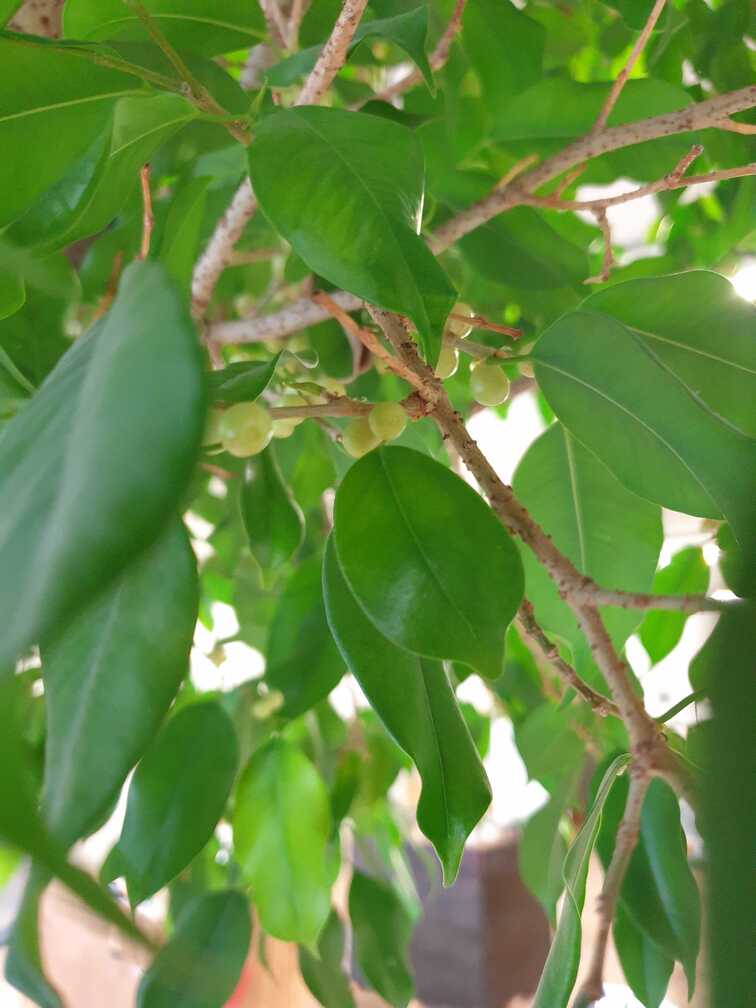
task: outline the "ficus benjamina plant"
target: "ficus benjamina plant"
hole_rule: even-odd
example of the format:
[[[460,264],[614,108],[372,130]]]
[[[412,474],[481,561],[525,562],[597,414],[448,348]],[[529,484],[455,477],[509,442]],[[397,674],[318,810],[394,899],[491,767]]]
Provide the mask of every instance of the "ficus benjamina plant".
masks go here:
[[[253,932],[298,944],[301,976],[324,1008],[350,1008],[366,985],[396,1008],[406,1008],[415,990],[407,949],[419,912],[406,863],[407,843],[421,841],[390,790],[402,769],[418,774],[417,826],[451,887],[470,837],[493,798],[484,763],[491,717],[508,718],[527,771],[548,797],[519,833],[519,871],[551,923],[551,948],[532,1002],[538,1008],[591,1005],[602,997],[607,947],[612,937],[628,986],[644,1008],[659,1008],[676,962],[713,1008],[744,1007],[753,991],[752,860],[753,571],[756,536],[756,312],[729,281],[755,250],[753,28],[742,0],[563,0],[266,0],[5,0],[0,9],[0,429],[0,868],[5,879],[25,858],[28,878],[5,956],[6,979],[43,1008],[65,1003],[39,945],[39,900],[55,880],[146,949],[138,1005],[221,1008],[235,992]],[[697,612],[714,628],[689,665],[690,690],[665,715],[650,711],[625,649],[646,652],[652,680]],[[470,434],[467,422],[483,408],[510,426],[524,397],[543,430],[521,455],[509,487]],[[596,936],[578,977],[588,864],[596,855],[604,868]],[[96,877],[72,864],[70,849],[108,823],[113,844]],[[643,257],[616,233],[618,207],[649,213]],[[162,943],[144,929],[140,904],[168,891]],[[686,549],[663,537],[662,510],[688,515]],[[459,684],[473,675],[489,701],[490,716],[457,699]],[[687,853],[693,830],[704,839],[695,875]],[[333,706],[336,687],[360,701]]]

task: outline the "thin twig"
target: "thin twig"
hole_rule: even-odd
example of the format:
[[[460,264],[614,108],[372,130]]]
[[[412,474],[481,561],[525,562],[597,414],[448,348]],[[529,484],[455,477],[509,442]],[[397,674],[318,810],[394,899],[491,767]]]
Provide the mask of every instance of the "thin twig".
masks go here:
[[[288,30],[279,5],[278,0],[259,0],[259,4],[266,22],[271,39],[275,46],[281,49],[288,49]]]
[[[718,599],[703,595],[656,595],[648,593],[638,593],[604,588],[591,581],[574,591],[574,597],[600,605],[614,606],[625,609],[673,611],[689,613],[725,611],[745,604],[741,598],[727,599]]]
[[[657,22],[666,4],[666,0],[656,0],[645,24],[624,66],[615,80],[605,101],[593,129],[595,133],[603,129],[621,93]]]
[[[503,189],[510,185],[513,181],[539,161],[539,155],[532,153],[517,161],[496,184],[496,189]]]
[[[593,284],[606,282],[609,278],[611,270],[615,263],[612,245],[612,234],[607,212],[605,208],[597,208],[593,212],[599,227],[602,233],[603,245],[603,252],[602,267],[600,273],[594,276],[587,278],[583,281],[586,284]]]
[[[535,618],[532,604],[525,598],[518,612],[518,622],[521,629],[535,645],[541,655],[557,673],[565,684],[576,691],[591,707],[597,715],[604,717],[608,715],[620,716],[616,706],[609,698],[591,688],[567,662],[562,659],[556,646],[549,639]]]
[[[192,285],[192,313],[197,318],[201,318],[205,313],[220,275],[229,263],[229,257],[244,228],[255,212],[257,205],[249,179],[245,178],[237,190],[231,203],[218,223],[205,250],[196,265]],[[307,77],[296,103],[300,105],[317,103],[324,95],[338,70],[345,60],[350,43],[368,0],[345,0],[342,10],[313,70]]]
[[[429,65],[434,72],[440,70],[447,62],[452,44],[461,26],[466,0],[456,0],[452,15],[429,58]],[[423,75],[419,70],[415,69],[404,77],[373,95],[350,106],[350,110],[359,110],[369,101],[379,101],[390,102],[395,98],[423,82]]]
[[[486,330],[508,336],[515,340],[519,339],[522,335],[522,330],[517,328],[512,327],[491,322],[483,316],[476,314],[469,315],[461,313],[451,312],[448,318],[465,322],[469,322],[472,328],[477,328]]]
[[[589,970],[574,1001],[574,1008],[586,1008],[603,997],[603,974],[609,938],[623,881],[638,839],[643,802],[650,782],[649,775],[636,765],[631,763],[629,790],[623,817],[617,830],[613,854],[606,872],[604,883],[599,899],[599,924],[591,955]]]
[[[147,162],[140,168],[140,181],[143,205],[142,230],[140,249],[137,259],[145,260],[149,254],[154,221],[150,184],[150,166]]]

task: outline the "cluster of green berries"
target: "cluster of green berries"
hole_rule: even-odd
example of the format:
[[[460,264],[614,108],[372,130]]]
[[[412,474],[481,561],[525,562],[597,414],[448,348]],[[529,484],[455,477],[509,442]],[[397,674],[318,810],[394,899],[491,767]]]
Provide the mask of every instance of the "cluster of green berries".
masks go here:
[[[375,405],[368,415],[350,421],[345,428],[342,437],[342,443],[346,452],[354,458],[359,458],[383,442],[393,440],[400,436],[406,426],[407,416],[402,406],[396,402],[383,402]]]
[[[481,361],[473,365],[470,372],[470,390],[474,399],[483,406],[498,406],[507,399],[510,389],[509,379],[498,364]],[[436,377],[442,380],[452,377],[458,368],[459,356],[457,349],[445,343],[441,350],[435,370]],[[459,318],[449,317],[445,331],[447,335],[461,339],[467,338],[472,329],[472,323]],[[463,303],[458,303],[453,310],[453,315],[465,315],[472,316],[472,311],[469,306]]]

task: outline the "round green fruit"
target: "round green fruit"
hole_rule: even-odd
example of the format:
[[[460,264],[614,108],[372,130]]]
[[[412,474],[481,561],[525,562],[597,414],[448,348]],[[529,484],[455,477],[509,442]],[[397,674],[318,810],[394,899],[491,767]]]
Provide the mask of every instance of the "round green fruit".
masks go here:
[[[257,402],[236,404],[225,411],[220,424],[221,440],[226,451],[237,457],[247,457],[261,452],[268,444],[272,435],[272,422],[268,410]]]
[[[398,402],[384,402],[376,404],[368,417],[368,423],[375,437],[382,441],[391,441],[399,437],[406,427],[407,417],[403,408]]]
[[[474,399],[482,405],[489,406],[495,406],[504,402],[509,395],[510,383],[500,366],[494,364],[480,363],[472,370],[470,376],[470,390]]]
[[[374,448],[380,443],[380,439],[375,435],[366,417],[360,417],[349,422],[343,431],[342,440],[343,447],[348,454],[356,459],[361,457]]]
[[[461,338],[466,338],[473,329],[472,318],[474,313],[471,307],[467,303],[459,302],[454,306],[446,324],[446,331],[452,335]],[[453,315],[463,315],[472,317],[469,322],[463,319],[450,317]]]
[[[443,381],[453,376],[457,369],[459,357],[457,351],[451,347],[447,346],[442,346],[436,366],[435,371],[435,376]]]

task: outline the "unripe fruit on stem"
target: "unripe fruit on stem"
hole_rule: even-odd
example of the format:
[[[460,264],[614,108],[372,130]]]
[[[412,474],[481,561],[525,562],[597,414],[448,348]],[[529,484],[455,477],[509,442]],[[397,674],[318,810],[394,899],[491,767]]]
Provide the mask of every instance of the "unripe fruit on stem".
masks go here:
[[[368,417],[368,423],[375,436],[382,441],[390,441],[399,437],[406,427],[407,417],[403,407],[397,402],[384,402],[376,404]]]
[[[303,418],[281,418],[272,420],[272,437],[280,439],[288,438],[292,434]]]
[[[484,406],[495,406],[504,402],[509,394],[510,383],[500,366],[495,364],[481,363],[472,370],[470,376],[470,390],[475,400]]]
[[[519,371],[522,376],[527,377],[531,379],[535,377],[534,369],[532,363],[528,361],[519,363]]]
[[[342,442],[345,451],[354,458],[360,458],[379,444],[380,440],[374,433],[366,417],[360,417],[349,422],[343,431]]]
[[[265,407],[256,402],[235,404],[224,413],[220,425],[221,440],[226,451],[237,457],[245,457],[259,453],[266,447],[272,437],[272,423],[270,415]]]
[[[222,410],[211,408],[207,416],[205,429],[202,442],[203,446],[207,446],[217,444],[222,440],[220,425],[224,415]]]
[[[452,335],[461,338],[467,337],[472,330],[472,322],[468,322],[461,319],[451,317],[451,315],[464,315],[473,316],[473,310],[467,303],[459,302],[453,307],[452,312],[446,323],[446,331]]]
[[[456,350],[447,346],[442,346],[436,366],[435,371],[435,376],[441,380],[449,379],[456,372],[458,365],[458,354]]]

